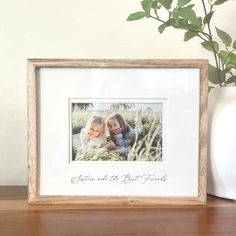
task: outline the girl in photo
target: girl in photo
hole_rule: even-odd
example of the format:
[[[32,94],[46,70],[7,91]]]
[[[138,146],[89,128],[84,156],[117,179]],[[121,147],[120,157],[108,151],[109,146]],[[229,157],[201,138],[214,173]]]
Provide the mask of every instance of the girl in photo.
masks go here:
[[[106,131],[106,126],[105,121],[102,117],[94,115],[90,119],[87,123],[85,127],[85,128],[82,129],[80,135],[80,145],[79,149],[88,150],[96,150],[102,148],[106,143],[106,136],[107,138]]]
[[[138,115],[135,121],[135,125],[136,125],[135,129],[134,129],[127,124],[124,119],[120,114],[116,113],[110,115],[107,120],[107,126],[109,131],[110,139],[114,144],[115,144],[117,153],[127,160],[127,157],[130,150],[132,146],[136,136],[139,135],[142,131],[142,127],[140,113],[138,113]]]

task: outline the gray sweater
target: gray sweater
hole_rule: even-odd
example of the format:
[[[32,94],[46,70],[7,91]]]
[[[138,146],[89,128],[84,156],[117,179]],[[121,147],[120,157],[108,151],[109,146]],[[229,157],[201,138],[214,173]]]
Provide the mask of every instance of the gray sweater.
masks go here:
[[[113,136],[115,144],[116,144],[117,148],[117,153],[121,155],[125,158],[127,159],[128,154],[132,146],[136,136],[140,134],[141,132],[142,131],[136,128],[134,129],[130,127],[129,126],[129,130],[123,135],[122,133],[118,134],[116,134]]]

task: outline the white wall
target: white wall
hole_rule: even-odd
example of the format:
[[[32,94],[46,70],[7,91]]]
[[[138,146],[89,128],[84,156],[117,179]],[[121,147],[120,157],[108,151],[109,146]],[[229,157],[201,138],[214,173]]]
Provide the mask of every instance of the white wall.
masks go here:
[[[163,35],[159,34],[155,20],[143,20],[135,22],[126,22],[127,16],[131,13],[140,10],[139,0],[93,0],[89,1],[75,0],[11,0],[5,1],[1,0],[0,17],[0,139],[0,185],[20,185],[27,184],[27,115],[26,62],[27,58],[209,58],[209,54],[199,46],[199,41],[195,39],[187,43],[182,42],[183,36],[182,32],[168,29]],[[235,15],[236,11],[236,1],[229,1],[216,15],[216,22],[218,27],[230,33],[236,39]]]

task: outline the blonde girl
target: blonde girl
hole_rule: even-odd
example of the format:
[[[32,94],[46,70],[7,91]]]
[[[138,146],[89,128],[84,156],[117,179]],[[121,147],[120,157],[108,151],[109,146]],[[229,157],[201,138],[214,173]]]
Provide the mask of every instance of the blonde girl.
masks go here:
[[[81,148],[84,150],[98,149],[103,147],[106,142],[106,126],[105,121],[102,117],[95,115],[90,118],[85,127],[81,130],[80,139],[80,150]]]

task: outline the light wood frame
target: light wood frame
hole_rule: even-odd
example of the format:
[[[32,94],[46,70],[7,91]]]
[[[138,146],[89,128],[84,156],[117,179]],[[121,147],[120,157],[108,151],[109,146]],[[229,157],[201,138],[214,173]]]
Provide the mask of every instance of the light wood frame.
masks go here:
[[[89,207],[103,207],[107,206],[116,207],[154,206],[159,204],[182,205],[201,205],[206,203],[206,168],[207,146],[207,100],[208,92],[207,67],[208,63],[207,60],[127,60],[98,60],[84,59],[80,60],[74,59],[29,59],[28,62],[28,173],[28,200],[30,204],[79,204],[86,205]],[[163,68],[200,68],[200,99],[199,104],[200,108],[199,121],[200,126],[199,133],[199,167],[198,190],[198,197],[143,197],[105,196],[100,197],[94,196],[41,196],[39,193],[39,163],[40,155],[38,151],[39,146],[38,115],[40,111],[38,107],[38,100],[39,96],[38,91],[39,84],[37,80],[37,69],[46,67],[79,68]]]

